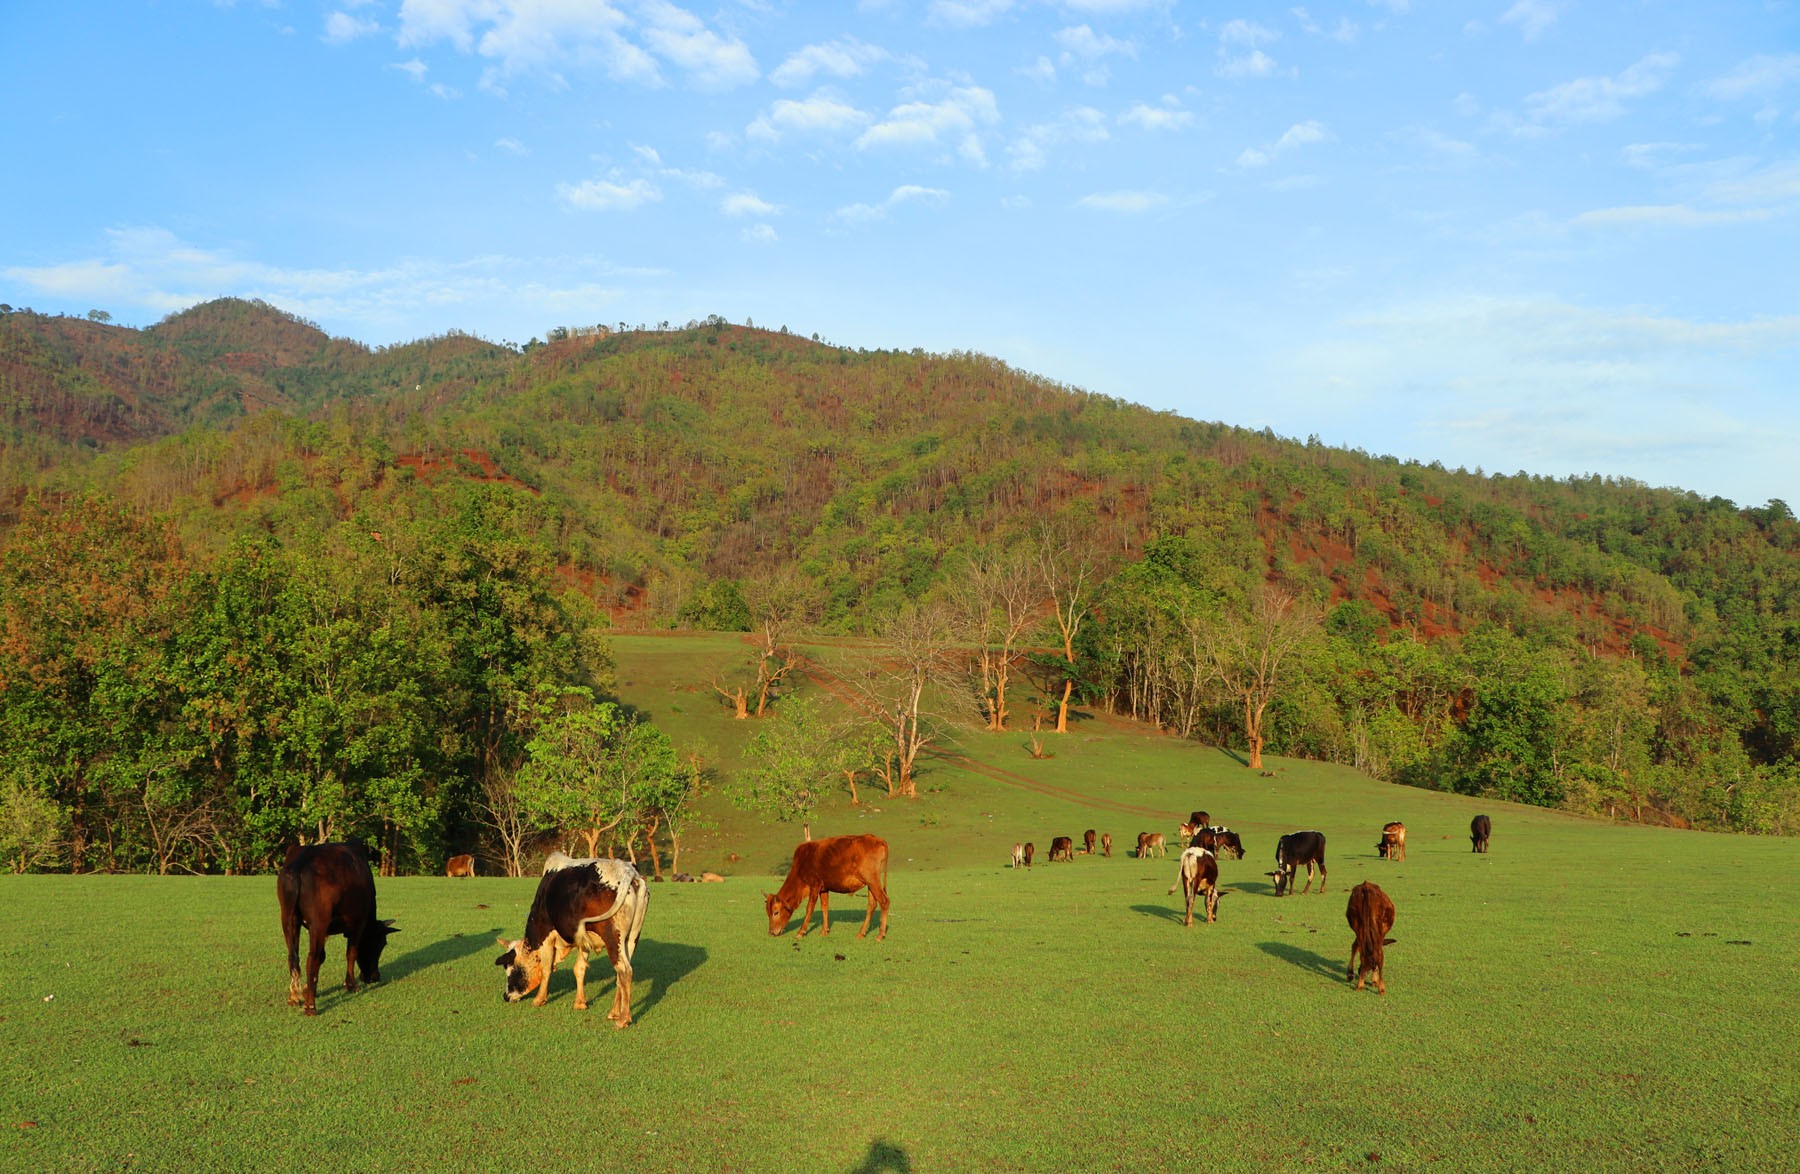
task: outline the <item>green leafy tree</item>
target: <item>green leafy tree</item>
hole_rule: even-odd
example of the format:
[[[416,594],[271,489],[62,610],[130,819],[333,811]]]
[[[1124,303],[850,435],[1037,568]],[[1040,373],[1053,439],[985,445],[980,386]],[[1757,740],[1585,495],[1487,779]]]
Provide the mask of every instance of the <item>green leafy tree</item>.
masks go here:
[[[732,798],[742,807],[767,814],[779,822],[800,822],[805,840],[812,840],[810,826],[820,802],[830,792],[839,769],[827,726],[810,698],[801,697],[782,707],[770,721],[762,724],[747,746]]]

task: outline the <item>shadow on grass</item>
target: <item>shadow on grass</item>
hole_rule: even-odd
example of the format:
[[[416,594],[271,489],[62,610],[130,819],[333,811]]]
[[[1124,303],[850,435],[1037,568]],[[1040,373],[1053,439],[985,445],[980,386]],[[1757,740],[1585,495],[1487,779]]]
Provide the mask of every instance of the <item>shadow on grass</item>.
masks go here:
[[[1243,881],[1221,886],[1224,890],[1243,892],[1247,894],[1264,895],[1274,895],[1273,883],[1254,881]]]
[[[1336,979],[1343,978],[1344,965],[1315,952],[1280,942],[1258,942],[1258,948],[1265,953],[1315,974]]]
[[[879,1138],[871,1142],[868,1152],[862,1162],[851,1170],[850,1174],[911,1174],[913,1166],[906,1149]]]
[[[646,999],[634,988],[633,1020],[639,1019],[656,1007],[672,985],[682,980],[706,962],[709,955],[705,948],[672,942],[660,942],[641,937],[632,961],[635,988],[648,980],[650,993]],[[611,989],[616,980],[605,952],[601,951],[590,957],[587,986],[590,1007],[599,1005],[603,998],[610,1005]],[[557,966],[551,977],[547,1002],[554,1003],[574,994],[576,988],[572,956]]]
[[[1182,924],[1185,918],[1184,909],[1179,905],[1174,906],[1160,905],[1139,904],[1132,906],[1133,911],[1151,917],[1170,921],[1176,924]]]
[[[384,982],[398,981],[437,965],[454,961],[495,948],[495,938],[504,932],[501,927],[493,927],[483,933],[472,933],[453,936],[422,947],[396,958],[384,959],[382,970]]]

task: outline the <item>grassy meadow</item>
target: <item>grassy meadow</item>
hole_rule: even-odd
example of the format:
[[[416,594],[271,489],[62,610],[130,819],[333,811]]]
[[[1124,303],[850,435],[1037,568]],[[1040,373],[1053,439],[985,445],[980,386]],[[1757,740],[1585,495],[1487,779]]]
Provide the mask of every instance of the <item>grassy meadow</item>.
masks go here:
[[[0,877],[1,1168],[70,1170],[537,1169],[916,1171],[1166,1168],[1763,1169],[1791,1167],[1800,1133],[1800,1069],[1786,1035],[1799,999],[1800,844],[1607,824],[1375,783],[1343,769],[1278,759],[1263,778],[1222,752],[1092,718],[1033,761],[1017,737],[966,736],[921,779],[921,800],[832,804],[814,834],[872,831],[891,843],[892,929],[886,941],[855,939],[863,901],[839,897],[831,937],[769,938],[760,898],[798,833],[751,825],[714,799],[682,862],[728,873],[724,885],[655,885],[637,963],[633,1028],[616,1033],[604,1018],[612,982],[604,960],[589,971],[591,1011],[573,1011],[573,974],[559,969],[547,1008],[503,1004],[494,937],[521,931],[533,879],[405,877],[380,882],[380,912],[399,921],[377,987],[345,995],[341,938],[331,940],[315,1020],[289,1009],[273,878]],[[703,691],[712,640],[619,641],[627,695],[677,738],[705,739],[725,762],[744,736]],[[1130,858],[1138,830],[1167,832],[1195,806],[1240,830],[1250,855],[1222,862],[1220,922],[1182,927],[1173,860]],[[1383,998],[1347,985],[1346,891],[1363,878],[1378,880],[1399,907]],[[1265,874],[1278,833],[1312,826],[1328,834],[1328,891],[1275,900]],[[1115,857],[1042,863],[1051,835],[1111,831]],[[1408,860],[1380,861],[1372,846],[1388,819],[1408,824]],[[1493,852],[1471,855],[1466,826],[1477,810],[1494,817]],[[1035,840],[1040,863],[1028,872],[1005,867],[1013,840]]]

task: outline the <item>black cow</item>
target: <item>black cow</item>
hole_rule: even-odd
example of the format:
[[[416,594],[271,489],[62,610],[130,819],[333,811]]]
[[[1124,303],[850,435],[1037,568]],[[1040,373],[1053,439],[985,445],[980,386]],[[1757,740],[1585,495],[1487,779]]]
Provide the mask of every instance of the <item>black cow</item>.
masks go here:
[[[1487,815],[1482,814],[1474,817],[1470,824],[1471,834],[1472,852],[1486,853],[1491,832],[1491,821]]]
[[[378,920],[374,880],[364,845],[354,840],[347,843],[327,843],[306,847],[290,846],[276,882],[290,974],[288,1000],[290,1006],[303,1005],[306,1016],[316,1015],[316,984],[328,936],[341,933],[346,939],[345,991],[355,993],[359,969],[364,982],[380,982],[379,959],[389,935],[397,931],[390,920]],[[309,948],[304,981],[299,967],[298,940],[302,924],[308,932]]]
[[[1277,870],[1267,874],[1275,879],[1275,895],[1279,897],[1291,893],[1293,881],[1297,878],[1297,867],[1303,863],[1307,869],[1308,879],[1302,892],[1310,891],[1314,865],[1319,869],[1320,894],[1325,891],[1326,872],[1325,861],[1325,835],[1317,830],[1288,833],[1279,838],[1275,855]]]
[[[1188,843],[1188,847],[1199,847],[1220,855],[1229,854],[1238,859],[1243,859],[1245,852],[1241,839],[1238,834],[1228,828],[1215,825],[1201,828],[1194,832]]]

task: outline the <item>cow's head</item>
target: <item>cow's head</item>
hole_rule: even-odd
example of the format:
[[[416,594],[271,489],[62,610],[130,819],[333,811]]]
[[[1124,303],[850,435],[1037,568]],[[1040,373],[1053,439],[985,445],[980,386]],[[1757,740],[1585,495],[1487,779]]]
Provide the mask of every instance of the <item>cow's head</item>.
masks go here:
[[[1267,873],[1267,875],[1274,879],[1274,895],[1278,897],[1285,895],[1294,875],[1294,870],[1291,866],[1279,865],[1277,871]]]
[[[498,937],[497,942],[507,950],[496,959],[496,964],[505,970],[506,982],[503,998],[506,1002],[516,1002],[532,995],[545,980],[546,972],[542,951],[529,950],[523,940],[513,941]]]
[[[1227,831],[1222,833],[1219,846],[1221,850],[1232,853],[1235,859],[1243,859],[1245,855],[1245,850],[1239,836],[1233,832]]]
[[[388,938],[391,934],[399,932],[390,918],[369,923],[365,926],[357,952],[357,964],[362,980],[367,983],[380,981],[379,960]]]
[[[765,908],[769,918],[769,931],[771,936],[779,936],[786,927],[795,907],[782,900],[778,894],[764,893]]]

